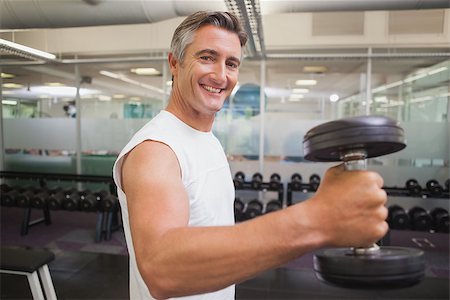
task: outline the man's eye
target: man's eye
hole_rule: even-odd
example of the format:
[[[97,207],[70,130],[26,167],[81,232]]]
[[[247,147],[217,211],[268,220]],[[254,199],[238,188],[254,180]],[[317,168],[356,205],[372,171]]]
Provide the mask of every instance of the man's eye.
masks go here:
[[[206,61],[211,61],[214,59],[210,56],[201,56],[200,59]]]
[[[231,62],[227,63],[227,64],[230,68],[237,69],[239,67],[238,64]]]

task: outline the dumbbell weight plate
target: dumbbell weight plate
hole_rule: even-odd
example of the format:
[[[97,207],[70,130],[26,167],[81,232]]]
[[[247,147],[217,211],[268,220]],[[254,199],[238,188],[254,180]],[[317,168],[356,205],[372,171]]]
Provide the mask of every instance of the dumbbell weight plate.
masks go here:
[[[356,149],[364,149],[367,154],[367,158],[380,156],[396,152],[406,147],[404,133],[403,129],[398,126],[397,122],[389,118],[382,116],[359,116],[328,122],[310,129],[306,134],[303,141],[305,159],[312,161],[328,162],[341,161],[341,154],[348,151]]]
[[[379,252],[368,255],[356,255],[350,248],[337,248],[325,249],[317,252],[314,256],[314,269],[317,277],[321,280],[341,286],[352,288],[366,288],[403,287],[416,284],[424,278],[425,269],[424,252],[418,249],[398,247],[380,247]]]

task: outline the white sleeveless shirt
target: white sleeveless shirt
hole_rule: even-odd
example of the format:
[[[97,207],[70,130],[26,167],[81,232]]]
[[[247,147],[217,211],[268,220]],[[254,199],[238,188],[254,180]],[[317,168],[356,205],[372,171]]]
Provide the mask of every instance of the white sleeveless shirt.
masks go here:
[[[122,218],[125,236],[130,257],[130,299],[134,300],[143,299],[153,299],[150,294],[146,285],[138,270],[130,230],[126,196],[122,189],[121,178],[122,165],[124,156],[136,146],[146,140],[152,140],[161,142],[169,146],[176,155],[181,169],[182,177],[182,182],[187,192],[189,199],[189,226],[225,226],[234,224],[234,210],[233,206],[235,193],[232,177],[226,156],[220,143],[212,132],[201,132],[189,126],[167,111],[163,110],[135,134],[119,155],[114,165],[113,172],[114,180],[118,188],[118,196],[122,212]],[[178,298],[176,299],[214,300],[235,299],[235,289],[234,285],[219,291],[193,296]]]

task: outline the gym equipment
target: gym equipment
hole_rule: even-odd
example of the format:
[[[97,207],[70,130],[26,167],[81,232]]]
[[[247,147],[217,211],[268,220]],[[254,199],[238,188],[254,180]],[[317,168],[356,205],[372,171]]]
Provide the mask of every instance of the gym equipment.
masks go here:
[[[79,206],[82,211],[90,212],[97,211],[98,205],[98,201],[99,203],[97,196],[89,192],[80,195],[80,201]]]
[[[422,231],[429,232],[432,228],[433,224],[433,220],[431,216],[426,210],[421,207],[415,207],[411,208],[408,212],[411,221],[412,227],[413,230],[418,231]]]
[[[291,177],[291,186],[292,190],[297,190],[295,191],[301,190],[302,184],[302,176],[298,173],[293,173]]]
[[[388,223],[390,228],[393,229],[403,230],[410,229],[410,220],[409,216],[405,210],[401,207],[397,205],[393,205],[388,208]]]
[[[16,200],[16,196],[19,192],[17,189],[8,185],[2,185],[1,190],[1,194],[0,198],[1,204],[2,206],[11,207],[15,206],[16,205],[15,198]]]
[[[409,179],[408,181],[407,179],[405,186],[411,196],[419,196],[422,192],[422,187],[421,187],[416,179]]]
[[[237,173],[236,171],[233,181],[236,189],[239,189],[243,187],[245,180],[245,174],[243,172],[239,171]]]
[[[239,222],[243,221],[244,216],[243,213],[245,205],[240,199],[240,198],[236,197],[234,203],[234,208],[235,222]]]
[[[252,189],[257,190],[259,190],[261,187],[262,181],[263,183],[263,178],[262,174],[258,173],[256,173],[252,176],[251,185]]]
[[[63,203],[64,199],[68,198],[75,190],[74,188],[70,188],[65,190],[62,190],[61,188],[57,188],[50,191],[49,192],[49,196],[47,199],[47,204],[50,210],[58,210],[63,209]]]
[[[315,174],[312,174],[309,179],[310,191],[314,191],[313,192],[317,191],[318,188],[320,184],[321,179],[319,175]]]
[[[39,190],[33,187],[27,187],[29,188],[24,188],[20,193],[16,195],[16,200],[15,198],[16,204],[19,207],[25,208],[30,207],[31,198],[38,192],[40,192]]]
[[[248,203],[244,213],[244,219],[247,220],[252,219],[258,216],[262,215],[263,208],[263,204],[259,201],[255,199],[248,202]]]
[[[400,287],[412,285],[421,281],[424,277],[425,264],[423,251],[417,249],[396,247],[381,247],[375,244],[370,248],[333,248],[320,250],[314,254],[314,269],[317,277],[323,281],[345,287],[364,288],[393,287]],[[359,116],[328,122],[315,127],[308,131],[303,140],[305,159],[322,162],[330,162],[343,161],[346,169],[351,170],[366,169],[366,159],[400,151],[406,146],[403,129],[392,119],[382,116]]]
[[[30,201],[30,205],[32,208],[41,209],[45,208],[47,207],[47,203],[46,200],[49,196],[49,194],[47,190],[40,190],[31,197]]]
[[[442,195],[442,194],[444,190],[437,180],[433,179],[427,181],[426,186],[428,191],[430,191],[431,195],[438,196]]]
[[[433,209],[430,213],[433,219],[433,228],[436,232],[449,233],[449,214],[447,210],[443,208],[439,207]]]
[[[268,213],[277,211],[282,209],[282,203],[278,199],[274,199],[270,201],[266,204],[265,214],[266,213]]]
[[[447,179],[445,182],[445,190],[448,192],[449,191],[450,179]]]
[[[269,189],[275,190],[279,190],[278,189],[281,183],[281,176],[277,173],[273,173],[270,177],[269,185]]]

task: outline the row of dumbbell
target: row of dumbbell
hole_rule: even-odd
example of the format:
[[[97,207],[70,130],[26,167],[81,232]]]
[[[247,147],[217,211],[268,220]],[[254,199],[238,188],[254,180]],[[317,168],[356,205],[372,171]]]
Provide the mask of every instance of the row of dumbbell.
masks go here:
[[[426,189],[422,188],[416,179],[409,179],[405,184],[404,188],[391,188],[387,187],[385,188],[388,194],[402,195],[407,196],[422,196],[425,192],[430,196],[434,196],[438,197],[449,193],[449,180],[448,178],[442,186],[436,179],[427,180],[426,184]],[[298,173],[293,173],[290,179],[289,186],[291,191],[315,192],[319,187],[321,180],[320,176],[316,174],[312,174],[309,178],[309,182],[303,182],[302,176]],[[249,181],[251,189],[260,190],[263,183],[263,176],[259,173],[255,173]],[[282,185],[281,180],[281,176],[277,173],[273,173],[270,177],[268,185],[270,189],[277,190]],[[246,175],[240,171],[234,175],[234,182],[236,189],[240,189],[244,187]]]
[[[280,200],[276,199],[271,200],[264,205],[262,202],[256,199],[251,200],[246,203],[241,200],[239,197],[235,198],[234,206],[235,218],[236,222],[244,221],[255,218],[255,217],[282,209],[282,204]]]
[[[268,188],[272,190],[277,190],[282,187],[281,176],[277,173],[272,173],[270,177],[268,184]],[[247,182],[249,182],[252,189],[256,190],[260,190],[264,182],[263,179],[263,175],[258,172],[253,174],[251,180]],[[241,171],[236,172],[233,180],[235,186],[237,190],[243,188],[246,182],[246,175]],[[301,190],[304,186],[301,175],[296,173],[291,176],[291,181],[294,190]],[[316,191],[320,183],[320,176],[316,174],[310,176],[307,190]]]
[[[88,190],[79,191],[74,188],[68,188],[64,189],[60,187],[51,189],[32,187],[16,187],[2,184],[0,200],[2,206],[43,209],[47,208],[53,210],[85,211],[89,212],[98,211],[110,211],[116,208],[118,201],[117,197],[104,190],[92,192]]]
[[[431,195],[436,196],[440,196],[446,192],[448,193],[449,191],[449,179],[446,180],[443,187],[436,179],[431,179],[426,182],[426,189]],[[418,196],[422,195],[424,190],[421,185],[420,185],[416,179],[408,179],[405,184],[405,188],[408,190],[410,195]]]
[[[393,205],[388,208],[389,212],[387,220],[391,229],[423,231],[430,232],[430,231],[448,233],[449,231],[449,214],[447,210],[439,207],[435,208],[429,212],[423,208],[417,206],[412,208],[407,211],[402,207],[398,205]]]

